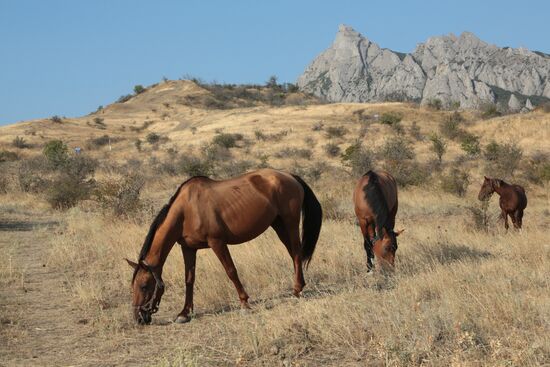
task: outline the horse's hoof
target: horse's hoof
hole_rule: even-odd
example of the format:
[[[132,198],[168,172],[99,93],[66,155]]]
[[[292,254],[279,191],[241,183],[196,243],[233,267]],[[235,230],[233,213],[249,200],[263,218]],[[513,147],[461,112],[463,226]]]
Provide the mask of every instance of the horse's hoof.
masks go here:
[[[303,291],[298,291],[294,290],[293,293],[293,294],[296,298],[300,298],[301,296],[301,292]]]
[[[191,317],[189,316],[184,316],[180,315],[175,319],[174,323],[181,324],[187,323],[191,321]]]

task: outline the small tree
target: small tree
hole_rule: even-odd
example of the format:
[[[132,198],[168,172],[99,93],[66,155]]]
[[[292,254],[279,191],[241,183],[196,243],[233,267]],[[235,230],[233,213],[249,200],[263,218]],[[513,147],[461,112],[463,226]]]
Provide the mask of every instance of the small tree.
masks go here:
[[[442,157],[446,151],[447,145],[445,141],[440,137],[436,134],[435,133],[430,136],[430,140],[432,143],[431,149],[436,155],[438,159],[439,163],[443,162],[442,161]]]
[[[160,140],[160,135],[159,135],[155,133],[149,133],[146,137],[147,142],[152,145],[158,143]]]
[[[60,140],[51,140],[44,146],[43,151],[44,156],[46,157],[52,166],[56,168],[64,164],[68,157],[68,150],[67,145]]]

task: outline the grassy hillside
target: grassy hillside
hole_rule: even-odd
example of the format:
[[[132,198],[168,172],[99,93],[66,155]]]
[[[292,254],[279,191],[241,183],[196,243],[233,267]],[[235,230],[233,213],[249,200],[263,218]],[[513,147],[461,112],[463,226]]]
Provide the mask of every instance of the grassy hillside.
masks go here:
[[[0,241],[6,259],[0,265],[2,284],[0,333],[2,341],[0,357],[7,365],[50,364],[99,365],[282,365],[286,366],[351,365],[542,365],[550,363],[550,288],[549,133],[550,114],[543,110],[485,119],[476,111],[437,111],[401,103],[357,104],[325,104],[296,92],[274,88],[201,86],[189,81],[168,81],[149,88],[123,103],[115,103],[85,117],[36,120],[0,127],[0,231],[6,234]],[[325,220],[316,252],[306,276],[304,298],[292,298],[292,263],[272,229],[250,243],[230,248],[242,281],[252,299],[252,312],[240,313],[236,292],[213,253],[208,250],[198,252],[194,320],[185,326],[168,323],[183,307],[183,264],[177,247],[169,257],[163,276],[168,288],[151,327],[134,326],[129,307],[131,270],[122,258],[135,259],[154,214],[188,175],[202,173],[221,178],[265,166],[296,172],[309,182],[324,206]],[[353,214],[351,195],[356,179],[369,168],[387,168],[400,181],[400,203],[396,228],[406,228],[399,240],[395,273],[367,275],[362,239]],[[476,198],[484,173],[525,185],[529,201],[522,232],[504,231],[495,196],[485,208]],[[69,148],[61,164],[43,157],[43,147],[53,139],[60,139]],[[84,149],[77,160],[72,150],[76,146]],[[64,199],[74,197],[69,206]]]

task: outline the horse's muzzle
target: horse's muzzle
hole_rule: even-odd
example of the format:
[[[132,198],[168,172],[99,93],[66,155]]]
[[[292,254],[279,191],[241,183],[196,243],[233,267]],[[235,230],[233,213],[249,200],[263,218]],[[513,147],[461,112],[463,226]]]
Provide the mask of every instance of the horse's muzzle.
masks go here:
[[[151,313],[138,308],[139,309],[135,309],[134,314],[134,318],[138,324],[142,325],[146,325],[151,323],[152,319],[152,317]]]

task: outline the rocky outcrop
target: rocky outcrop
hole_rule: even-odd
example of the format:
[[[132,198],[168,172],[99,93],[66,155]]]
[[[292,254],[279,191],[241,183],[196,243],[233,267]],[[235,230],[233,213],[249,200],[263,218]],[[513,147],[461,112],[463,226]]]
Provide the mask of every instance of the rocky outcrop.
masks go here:
[[[506,108],[513,94],[518,94],[522,101],[531,96],[534,101],[542,101],[550,99],[550,55],[522,49],[501,48],[483,42],[471,33],[466,32],[458,37],[453,35],[434,37],[417,46],[413,53],[409,54],[398,53],[381,47],[347,26],[341,25],[333,44],[313,61],[299,78],[297,84],[303,90],[333,102],[399,101],[405,100],[426,103],[434,99],[440,99],[445,106],[457,103],[466,108],[474,108],[483,103],[502,103]]]
[[[513,112],[517,112],[521,110],[522,108],[522,106],[520,102],[514,94],[513,93],[510,97],[508,104],[508,107],[509,111]]]

